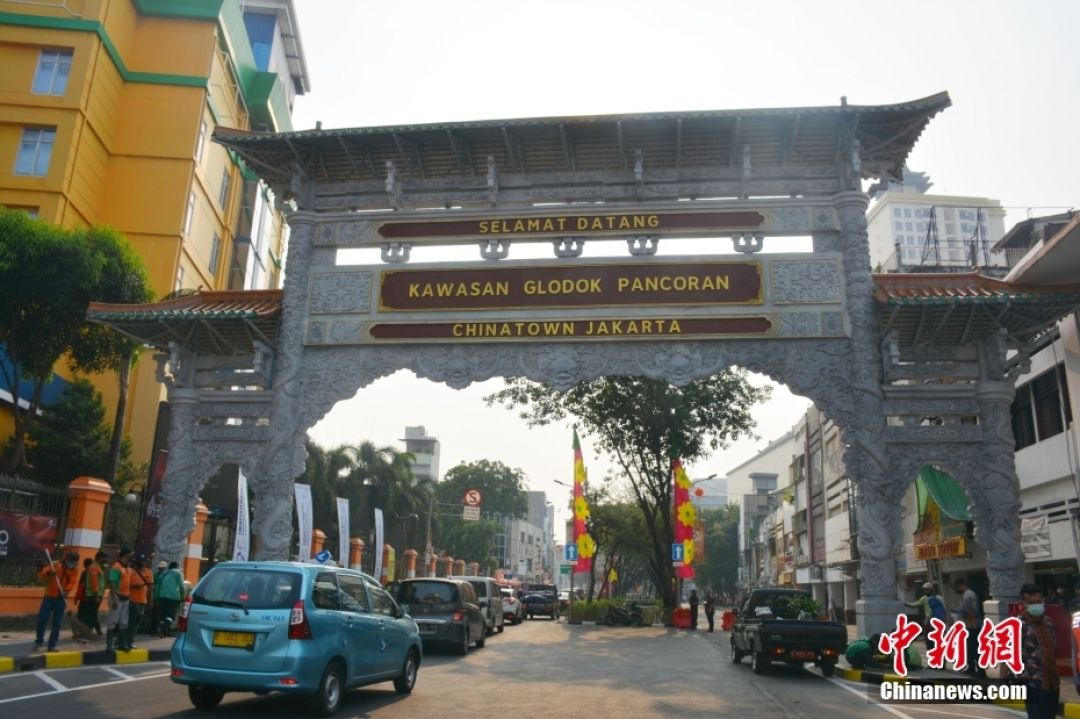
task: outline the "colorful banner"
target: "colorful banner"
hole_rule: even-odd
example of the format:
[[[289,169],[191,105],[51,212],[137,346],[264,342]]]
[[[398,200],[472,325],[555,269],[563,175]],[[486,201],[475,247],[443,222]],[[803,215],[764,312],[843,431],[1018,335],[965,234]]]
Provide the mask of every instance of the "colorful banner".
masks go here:
[[[696,510],[690,499],[690,492],[691,482],[680,460],[676,459],[672,461],[674,479],[673,496],[673,503],[675,512],[674,533],[674,543],[683,545],[682,560],[676,563],[676,573],[679,578],[687,579],[695,576],[692,566],[695,556],[694,530],[697,523]]]
[[[338,517],[339,551],[337,563],[340,566],[348,566],[350,546],[350,532],[349,499],[337,497],[336,501]]]
[[[577,432],[575,427],[573,431],[574,471],[574,498],[573,502],[574,522],[574,538],[578,551],[578,558],[575,566],[574,573],[591,572],[592,563],[596,548],[594,540],[588,532],[586,522],[590,515],[588,503],[585,497],[585,486],[587,479],[587,472],[584,466],[583,457]]]
[[[58,521],[55,517],[36,515],[0,510],[0,560],[9,559],[40,559],[46,551],[53,551],[58,539]]]
[[[148,484],[144,498],[144,507],[139,530],[134,547],[134,553],[149,557],[153,555],[155,551],[154,542],[157,532],[160,515],[163,509],[163,503],[161,499],[162,483],[168,459],[168,451],[160,448],[155,457],[149,476]]]
[[[311,490],[310,485],[296,483],[294,487],[294,493],[296,506],[299,538],[299,561],[306,562],[311,559],[313,524],[313,512]]]
[[[380,579],[382,567],[384,535],[383,514],[382,509],[374,508],[375,534],[375,561],[373,574],[376,579]]]
[[[250,534],[248,488],[246,477],[240,469],[237,480],[237,507],[233,561],[248,561],[250,553]]]

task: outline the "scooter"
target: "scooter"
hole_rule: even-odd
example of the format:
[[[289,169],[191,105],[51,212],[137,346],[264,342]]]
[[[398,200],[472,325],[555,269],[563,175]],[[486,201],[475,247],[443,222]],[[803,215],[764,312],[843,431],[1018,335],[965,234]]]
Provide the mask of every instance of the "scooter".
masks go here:
[[[640,607],[636,603],[632,602],[623,607],[613,605],[609,605],[607,612],[604,618],[604,623],[610,626],[618,625],[629,626],[645,626],[646,624]]]

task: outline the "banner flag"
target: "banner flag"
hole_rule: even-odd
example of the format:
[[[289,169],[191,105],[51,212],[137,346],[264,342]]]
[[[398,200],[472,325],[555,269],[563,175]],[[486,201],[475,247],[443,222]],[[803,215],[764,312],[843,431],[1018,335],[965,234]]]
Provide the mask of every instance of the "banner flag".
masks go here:
[[[349,502],[348,498],[337,497],[336,501],[338,516],[339,544],[339,553],[337,562],[339,566],[348,566],[350,545],[350,531]]]
[[[144,509],[134,547],[134,552],[148,557],[153,556],[155,551],[154,540],[156,536],[159,522],[159,518],[164,506],[161,496],[162,484],[168,457],[168,451],[160,448],[156,455],[149,474],[149,481],[144,496]]]
[[[40,559],[44,552],[53,550],[58,540],[58,521],[55,517],[29,514],[0,510],[0,559]]]
[[[578,435],[575,427],[573,431],[574,471],[574,497],[573,502],[574,524],[574,540],[578,550],[578,558],[573,572],[577,573],[590,572],[595,551],[595,542],[588,532],[586,522],[590,515],[589,507],[585,495],[585,487],[587,479],[587,472],[585,468]]]
[[[240,469],[237,480],[237,505],[236,526],[233,556],[233,561],[248,561],[250,553],[250,536],[248,487],[246,477]]]
[[[381,576],[383,556],[383,533],[384,529],[383,524],[383,513],[381,509],[375,507],[374,511],[375,531],[375,553],[374,576],[376,580],[381,581]]]
[[[296,483],[294,487],[294,493],[296,506],[299,538],[299,561],[308,562],[311,558],[311,545],[313,529],[313,515],[312,498],[310,485]]]
[[[683,548],[682,554],[683,560],[676,568],[676,573],[679,578],[688,579],[696,576],[692,567],[695,556],[694,530],[697,523],[696,509],[690,500],[690,492],[691,482],[679,459],[675,459],[672,464],[674,485],[673,490],[673,503],[675,512],[674,533],[674,544],[681,544]]]

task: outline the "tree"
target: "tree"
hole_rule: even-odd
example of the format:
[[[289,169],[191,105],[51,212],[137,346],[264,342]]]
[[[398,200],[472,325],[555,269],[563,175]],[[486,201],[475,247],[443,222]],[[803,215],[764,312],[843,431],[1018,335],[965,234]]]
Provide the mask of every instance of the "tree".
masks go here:
[[[715,592],[731,591],[736,585],[739,563],[739,526],[740,514],[738,505],[730,504],[721,508],[701,510],[698,515],[705,531],[705,545],[704,560],[695,566],[698,585],[711,588]]]
[[[501,530],[500,524],[491,518],[495,516],[518,518],[526,516],[528,509],[527,496],[524,489],[524,476],[520,469],[512,469],[497,461],[479,460],[451,468],[436,487],[435,497],[441,507],[454,507],[451,511],[439,513],[435,523],[439,548],[453,556],[479,562],[486,566],[494,551],[494,538]],[[461,516],[464,495],[468,489],[479,489],[482,494],[482,511],[485,518],[479,521],[465,521]]]
[[[63,355],[71,349],[86,321],[86,312],[101,271],[101,262],[94,255],[89,244],[70,232],[30,217],[23,211],[0,208],[0,342],[11,363],[0,363],[5,383],[11,393],[14,429],[10,451],[0,471],[10,473],[26,469],[25,445],[27,433],[36,422],[45,383],[52,377],[53,368]],[[29,391],[25,397],[19,381],[30,381]]]
[[[689,463],[723,447],[739,436],[750,435],[753,423],[749,408],[768,397],[769,389],[750,386],[743,370],[729,369],[714,376],[679,387],[657,380],[624,376],[612,376],[579,383],[565,392],[521,378],[508,378],[506,388],[485,398],[489,405],[498,402],[509,408],[521,408],[521,416],[531,425],[544,425],[563,420],[568,415],[576,417],[596,440],[598,449],[608,454],[620,466],[634,500],[642,513],[651,548],[650,565],[666,606],[675,606],[675,577],[669,550],[673,540],[671,460],[678,458]]]

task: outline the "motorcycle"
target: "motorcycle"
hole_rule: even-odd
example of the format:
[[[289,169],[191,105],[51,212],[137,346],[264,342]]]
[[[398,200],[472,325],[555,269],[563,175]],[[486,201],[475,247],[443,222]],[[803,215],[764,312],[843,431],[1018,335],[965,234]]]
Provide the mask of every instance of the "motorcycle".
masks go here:
[[[623,607],[613,605],[609,605],[607,612],[604,618],[604,623],[610,626],[620,625],[627,626],[647,626],[641,609],[636,603],[632,602]]]

